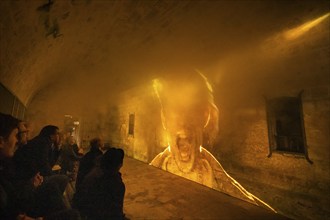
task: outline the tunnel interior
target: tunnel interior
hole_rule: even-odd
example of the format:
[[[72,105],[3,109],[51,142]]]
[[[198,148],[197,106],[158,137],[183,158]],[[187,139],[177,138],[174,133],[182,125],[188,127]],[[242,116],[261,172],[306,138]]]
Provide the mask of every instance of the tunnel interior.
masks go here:
[[[330,121],[329,18],[330,4],[328,0],[250,1],[150,1],[50,0],[19,1],[2,0],[0,4],[0,112],[12,115],[28,122],[31,137],[36,136],[44,125],[54,124],[60,127],[63,133],[74,136],[81,147],[88,151],[90,138],[101,137],[108,145],[123,148],[127,156],[251,203],[280,213],[291,218],[323,219],[330,217],[330,167]]]

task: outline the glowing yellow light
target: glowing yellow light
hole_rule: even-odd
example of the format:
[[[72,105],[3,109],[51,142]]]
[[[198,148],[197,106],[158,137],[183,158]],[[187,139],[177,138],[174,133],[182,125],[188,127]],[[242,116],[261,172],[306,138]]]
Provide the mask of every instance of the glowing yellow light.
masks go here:
[[[206,76],[199,71],[197,69],[196,72],[198,72],[203,79],[204,79],[208,89],[212,94],[213,92],[213,90],[211,85],[208,80]]]
[[[299,37],[308,31],[312,28],[314,27],[327,18],[330,14],[330,13],[328,13],[318,18],[311,21],[307,22],[304,24],[300,26],[290,30],[285,33],[284,34],[285,38],[289,40],[293,40]]]
[[[157,97],[161,107],[161,111],[162,125],[165,130],[166,130],[165,121],[165,117],[163,111],[163,107],[160,97],[159,92],[162,88],[162,85],[158,79],[155,79],[151,82],[153,82],[153,88],[155,93]]]
[[[237,188],[247,197],[253,201],[255,201],[256,200],[264,205],[274,212],[277,213],[271,206],[264,202],[260,199],[252,194],[246,190],[234,179],[224,170],[222,166],[214,156],[207,150],[201,146],[200,147],[200,153],[202,150],[208,152],[218,164],[222,169],[225,175],[231,180],[232,180],[232,184]]]
[[[211,170],[214,167],[219,168],[228,178],[231,184],[235,187],[247,198],[253,203],[257,205],[261,204],[268,208],[276,213],[276,211],[270,206],[249,192],[245,189],[234,179],[224,170],[222,166],[214,156],[208,151],[200,145],[199,150],[200,154],[208,160],[212,161],[212,165]],[[150,164],[163,169],[167,170],[166,163],[164,163],[163,159],[168,160],[166,159],[174,156],[171,153],[170,139],[174,137],[169,136],[168,131],[166,137],[168,145],[167,148],[153,159]],[[214,114],[216,114],[211,110],[215,110],[218,114],[218,109],[213,102],[213,98],[212,94],[213,90],[211,85],[206,77],[200,72],[196,70],[204,80],[210,93],[208,98],[210,103],[211,107],[209,107],[208,117],[206,122],[204,128],[208,125],[209,121],[215,120]],[[165,125],[164,127],[165,121],[163,107],[160,95],[162,95],[162,85],[159,80],[155,79],[153,82],[153,88],[160,104],[161,108],[161,112],[163,127],[166,129]],[[173,149],[175,154],[179,150],[175,147]],[[195,170],[190,173],[194,174]],[[190,176],[186,177],[186,178],[190,179]],[[213,157],[210,160],[209,156]],[[175,142],[174,145],[175,146]]]
[[[161,84],[158,79],[154,79],[153,82],[153,87],[157,97],[158,97],[159,101],[160,100],[159,91],[161,88]]]
[[[204,128],[206,128],[210,120],[210,111],[209,111],[207,120],[204,126]]]

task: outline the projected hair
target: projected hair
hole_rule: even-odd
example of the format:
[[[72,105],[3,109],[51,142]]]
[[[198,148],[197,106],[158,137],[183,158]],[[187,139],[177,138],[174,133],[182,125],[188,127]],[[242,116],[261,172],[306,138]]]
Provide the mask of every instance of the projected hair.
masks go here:
[[[205,107],[209,112],[208,116],[205,122],[203,132],[203,146],[211,149],[218,134],[219,129],[218,124],[219,116],[219,112],[217,107],[214,102],[213,91],[212,87],[207,78],[199,71],[195,70],[194,72],[188,75],[184,76],[182,81],[195,82],[198,86],[199,91],[204,94],[201,95],[201,99],[205,99],[206,103]],[[154,91],[159,101],[161,109],[161,113],[162,121],[164,129],[166,129],[166,117],[164,113],[164,105],[166,105],[166,100],[164,96],[165,90],[170,89],[171,85],[169,84],[169,80],[164,79],[154,79],[153,84]],[[176,82],[181,81],[178,79],[176,79]]]

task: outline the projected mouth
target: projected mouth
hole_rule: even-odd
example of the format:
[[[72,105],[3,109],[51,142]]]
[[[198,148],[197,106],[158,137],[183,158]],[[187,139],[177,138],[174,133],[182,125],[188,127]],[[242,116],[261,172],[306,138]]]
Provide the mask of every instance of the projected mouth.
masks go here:
[[[181,161],[185,161],[185,162],[190,160],[191,152],[191,146],[187,139],[188,138],[182,137],[178,137],[177,140],[177,148],[178,146]]]

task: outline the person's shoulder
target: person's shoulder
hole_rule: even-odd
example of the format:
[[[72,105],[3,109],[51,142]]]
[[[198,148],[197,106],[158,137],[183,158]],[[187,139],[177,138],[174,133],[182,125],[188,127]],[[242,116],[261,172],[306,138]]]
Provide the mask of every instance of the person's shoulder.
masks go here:
[[[23,154],[24,154],[30,149],[29,145],[25,145],[23,146],[19,146],[14,153],[13,159],[15,159]]]
[[[102,170],[96,167],[97,168],[93,168],[85,177],[82,183],[83,184],[86,186],[87,186],[87,188],[92,186],[96,184],[96,183],[99,184],[102,176],[103,176],[103,174]]]
[[[51,143],[49,139],[45,137],[39,136],[37,136],[32,139],[28,141],[27,145],[33,147],[41,147],[46,146],[48,146],[46,145]]]
[[[165,159],[169,156],[170,156],[170,152],[168,148],[167,148],[162,152],[160,153],[148,164],[156,167],[160,167],[158,168],[162,167],[162,165]]]
[[[222,170],[223,170],[222,165],[220,163],[209,151],[202,147],[201,153],[200,154],[202,159],[206,160],[213,169]]]
[[[121,174],[119,171],[118,173],[114,173],[108,174],[110,173],[104,173],[104,175],[100,176],[100,182],[104,183],[105,185],[106,186],[111,188],[113,187],[117,187],[122,185],[123,183],[122,179]]]
[[[65,153],[69,152],[70,148],[70,145],[68,144],[63,144],[61,148],[63,152],[64,151]]]
[[[203,158],[209,160],[207,161],[218,160],[211,154],[213,153],[211,153],[203,147],[200,149],[200,154],[202,157]]]
[[[83,158],[86,158],[91,156],[92,152],[90,151],[89,151],[85,154],[84,154]]]
[[[95,167],[86,175],[86,179],[98,179],[103,176],[103,172],[102,169],[99,168],[99,167]]]
[[[92,160],[95,156],[94,155],[90,150],[89,152],[88,152],[82,156],[81,161],[80,159],[81,163],[82,163]]]
[[[96,156],[103,155],[102,151],[98,149],[98,151],[97,149],[94,153]]]
[[[36,148],[31,145],[27,144],[26,145],[20,146],[15,152],[13,158],[14,162],[17,162],[17,160],[28,160],[32,159],[35,155]]]

